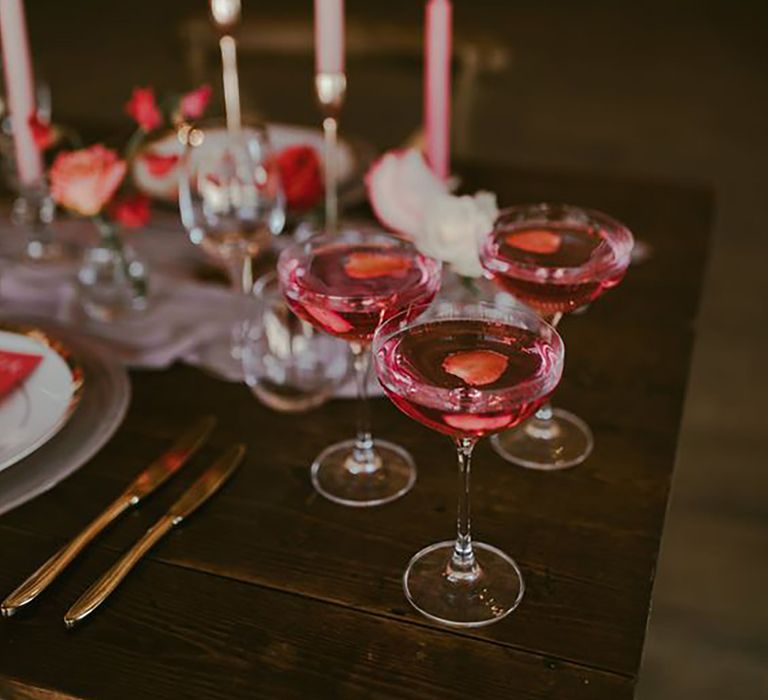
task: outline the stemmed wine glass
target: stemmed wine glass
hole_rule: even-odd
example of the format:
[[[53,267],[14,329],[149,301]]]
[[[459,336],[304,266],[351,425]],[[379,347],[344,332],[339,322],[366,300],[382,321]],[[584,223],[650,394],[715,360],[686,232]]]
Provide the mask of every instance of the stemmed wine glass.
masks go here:
[[[270,248],[272,236],[280,233],[285,223],[286,213],[284,194],[266,130],[260,125],[244,125],[238,130],[227,130],[224,120],[210,120],[193,127],[186,127],[179,133],[186,145],[179,166],[179,203],[181,218],[191,240],[227,269],[234,289],[243,303],[239,314],[242,320],[234,325],[230,337],[210,346],[207,351],[207,364],[225,375],[236,377],[242,374],[241,352],[247,317],[246,304],[252,297],[254,259]]]
[[[367,397],[367,387],[370,364],[370,344],[377,326],[385,319],[406,307],[431,302],[439,289],[441,268],[438,262],[419,253],[411,243],[373,229],[348,227],[333,235],[319,235],[284,249],[278,260],[278,277],[288,304],[298,316],[321,330],[347,341],[353,355],[358,397],[358,426],[356,438],[335,444],[324,450],[315,460],[311,468],[312,482],[317,491],[330,500],[348,506],[373,506],[389,502],[407,493],[415,481],[416,472],[411,456],[398,445],[372,438]]]
[[[458,527],[457,540],[436,543],[418,552],[411,560],[403,578],[405,594],[413,606],[430,619],[453,626],[476,627],[493,623],[513,611],[523,597],[524,585],[518,565],[507,554],[492,546],[471,541],[469,488],[471,455],[479,438],[515,426],[533,413],[556,387],[562,373],[564,346],[557,332],[532,310],[504,308],[492,305],[437,302],[429,309],[408,309],[384,322],[376,332],[372,351],[379,381],[394,404],[410,417],[452,439],[457,449],[459,470]]]
[[[493,230],[482,242],[480,256],[483,266],[502,288],[537,311],[546,320],[556,327],[564,314],[581,308],[621,281],[629,265],[633,246],[633,236],[625,226],[604,213],[567,205],[543,203],[513,207],[501,212]],[[570,412],[553,408],[547,401],[537,412],[533,418],[518,428],[494,436],[492,446],[506,460],[525,467],[543,470],[557,470],[579,465],[591,452],[594,440],[591,431],[584,421]]]

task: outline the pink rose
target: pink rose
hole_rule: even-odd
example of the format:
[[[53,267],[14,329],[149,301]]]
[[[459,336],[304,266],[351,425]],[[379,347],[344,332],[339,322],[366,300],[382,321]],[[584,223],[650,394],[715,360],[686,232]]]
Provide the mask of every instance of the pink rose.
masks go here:
[[[154,92],[151,87],[141,88],[138,87],[133,90],[130,100],[126,103],[125,108],[126,113],[134,119],[143,130],[149,132],[159,127],[162,123],[162,116],[156,102]]]
[[[141,227],[147,224],[151,216],[150,201],[148,196],[141,194],[133,194],[115,199],[110,206],[109,211],[110,217],[124,226],[128,228],[134,228]]]
[[[180,101],[180,110],[183,117],[191,119],[198,119],[202,117],[208,105],[211,96],[212,90],[210,85],[205,84],[183,95]]]
[[[100,145],[94,145],[89,148],[68,152],[62,152],[56,158],[50,171],[51,193],[55,201],[62,206],[84,216],[93,216],[99,213],[112,197],[122,181],[126,171],[126,164],[115,152]]]
[[[417,237],[422,230],[430,202],[436,197],[449,192],[449,186],[434,174],[427,164],[421,152],[414,149],[387,152],[373,164],[366,175],[365,180],[369,200],[379,221],[390,230],[412,237]]]

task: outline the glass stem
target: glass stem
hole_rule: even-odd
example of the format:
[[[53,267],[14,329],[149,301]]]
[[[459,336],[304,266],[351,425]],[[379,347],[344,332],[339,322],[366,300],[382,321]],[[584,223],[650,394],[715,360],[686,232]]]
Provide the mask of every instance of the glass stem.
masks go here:
[[[241,257],[239,256],[233,259],[230,266],[230,275],[233,291],[239,294],[250,295],[254,284],[253,275],[252,260],[250,256],[245,255]]]
[[[459,469],[458,474],[459,489],[457,523],[457,536],[452,555],[447,567],[448,578],[455,581],[473,581],[480,575],[480,569],[476,561],[472,544],[470,526],[470,469],[472,452],[477,442],[477,438],[457,438],[456,443]]]
[[[546,322],[550,324],[553,328],[557,328],[560,322],[563,317],[563,312],[555,312],[557,313],[544,315],[543,318]]]
[[[351,346],[356,377],[357,397],[357,431],[352,459],[348,465],[349,470],[354,473],[373,473],[379,469],[381,465],[377,462],[371,429],[370,408],[368,397],[368,378],[371,362],[370,345],[352,341]]]
[[[525,425],[527,433],[533,437],[543,439],[553,439],[559,433],[556,424],[552,423],[553,411],[551,401],[547,401],[541,405],[534,415]],[[557,327],[563,316],[562,312],[542,316],[544,320],[550,324],[553,328]]]
[[[230,263],[230,278],[233,291],[241,297],[238,313],[238,319],[232,327],[231,338],[231,354],[236,359],[241,359],[249,328],[249,322],[247,308],[254,284],[252,259],[249,255],[235,257]]]

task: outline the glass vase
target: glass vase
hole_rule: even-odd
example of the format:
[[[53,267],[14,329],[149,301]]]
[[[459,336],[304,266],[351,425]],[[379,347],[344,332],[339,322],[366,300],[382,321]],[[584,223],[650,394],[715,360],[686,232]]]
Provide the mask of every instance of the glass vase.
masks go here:
[[[100,322],[112,322],[144,312],[148,309],[149,293],[149,273],[148,266],[132,247],[123,242],[116,227],[109,222],[95,221],[99,234],[98,242],[84,250],[77,276],[77,286],[80,305],[87,316]]]

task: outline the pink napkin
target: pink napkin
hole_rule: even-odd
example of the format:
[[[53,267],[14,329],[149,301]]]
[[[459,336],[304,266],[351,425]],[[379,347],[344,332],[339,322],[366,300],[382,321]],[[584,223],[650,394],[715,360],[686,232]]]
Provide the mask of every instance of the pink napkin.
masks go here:
[[[43,356],[9,352],[0,350],[0,400],[20,385],[21,385],[37,366],[41,360]]]

